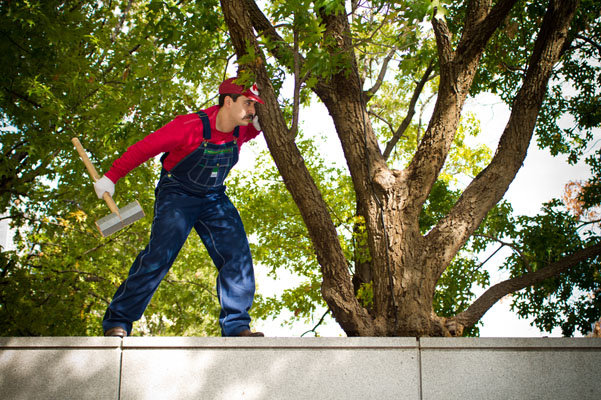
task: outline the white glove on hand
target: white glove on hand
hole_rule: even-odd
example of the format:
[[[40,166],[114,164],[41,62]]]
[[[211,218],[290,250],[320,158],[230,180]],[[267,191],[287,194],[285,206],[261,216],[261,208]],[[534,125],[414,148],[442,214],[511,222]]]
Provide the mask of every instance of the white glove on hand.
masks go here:
[[[255,115],[252,121],[252,123],[254,127],[257,131],[262,131],[261,127],[259,123],[258,117],[259,116]]]
[[[103,198],[103,193],[107,192],[112,196],[113,196],[115,189],[115,185],[110,179],[105,176],[104,176],[94,183],[94,188],[98,198],[101,199]]]

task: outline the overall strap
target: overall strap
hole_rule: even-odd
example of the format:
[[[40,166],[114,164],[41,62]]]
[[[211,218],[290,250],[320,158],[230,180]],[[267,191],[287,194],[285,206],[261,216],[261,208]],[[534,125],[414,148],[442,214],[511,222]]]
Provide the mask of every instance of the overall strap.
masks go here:
[[[203,139],[207,141],[210,140],[211,136],[211,131],[210,122],[207,114],[203,111],[198,111],[197,114],[200,118],[203,125]]]

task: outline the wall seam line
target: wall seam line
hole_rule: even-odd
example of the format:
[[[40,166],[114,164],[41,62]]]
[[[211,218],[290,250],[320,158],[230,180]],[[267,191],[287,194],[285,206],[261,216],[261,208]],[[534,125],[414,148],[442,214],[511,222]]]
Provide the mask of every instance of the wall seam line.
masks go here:
[[[122,380],[123,368],[123,339],[122,337],[121,342],[119,348],[120,352],[119,371],[118,383],[117,400],[121,399]]]
[[[423,385],[422,364],[422,352],[421,341],[419,337],[417,338],[418,368],[418,399],[423,400]]]

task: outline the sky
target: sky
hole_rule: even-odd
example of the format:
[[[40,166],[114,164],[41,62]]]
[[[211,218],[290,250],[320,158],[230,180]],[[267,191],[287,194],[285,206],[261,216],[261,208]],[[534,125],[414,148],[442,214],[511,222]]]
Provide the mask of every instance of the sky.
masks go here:
[[[566,156],[552,157],[548,151],[539,149],[533,141],[524,164],[504,197],[511,202],[516,215],[537,215],[543,203],[555,198],[560,198],[567,183],[574,180],[587,180],[591,174],[589,167],[582,162],[573,166],[566,163]],[[511,298],[507,297],[500,301],[484,315],[480,329],[480,337],[525,337],[562,336],[558,328],[550,334],[541,332],[530,324],[531,320],[521,319],[510,310]],[[482,135],[476,140],[489,146],[494,153],[499,139],[509,117],[509,108],[494,95],[484,94],[468,100],[463,112],[473,112],[481,122]],[[345,163],[330,116],[322,105],[313,105],[310,109],[301,111],[301,122],[303,131],[318,134],[326,133],[331,142],[326,143],[329,158],[338,159],[340,163]],[[274,320],[255,322],[254,328],[263,331],[269,336],[299,336],[313,328],[325,310],[315,312],[315,320],[303,324],[297,323],[293,326],[279,326],[287,316]],[[281,293],[287,282],[293,282],[295,277],[283,272],[277,281],[270,279],[259,265],[255,267],[258,291],[266,296]],[[329,315],[317,330],[320,336],[344,336],[344,332]],[[506,279],[493,267],[501,262],[508,254],[502,250],[488,262],[492,285]],[[256,153],[267,146],[261,136],[255,146],[242,152],[241,164],[249,168]],[[477,295],[482,293],[484,289],[475,290]],[[314,336],[311,331],[305,336]],[[483,259],[489,255],[484,254]],[[595,150],[591,149],[590,154]]]

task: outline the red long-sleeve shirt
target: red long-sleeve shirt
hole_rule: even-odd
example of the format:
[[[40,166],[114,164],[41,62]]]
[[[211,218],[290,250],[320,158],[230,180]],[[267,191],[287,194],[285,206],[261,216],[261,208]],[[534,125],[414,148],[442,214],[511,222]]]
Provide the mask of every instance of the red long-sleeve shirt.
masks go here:
[[[115,183],[133,169],[149,159],[163,152],[170,152],[163,164],[164,168],[169,171],[188,154],[197,149],[203,140],[203,127],[200,118],[196,113],[178,116],[173,120],[153,133],[129,147],[126,152],[113,162],[112,166],[104,175]],[[220,106],[214,106],[204,110],[209,118],[211,129],[211,136],[210,143],[221,144],[234,140],[233,132],[226,133],[216,130],[216,117]],[[240,150],[242,144],[256,137],[259,133],[251,123],[247,126],[240,126],[237,143]]]

